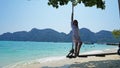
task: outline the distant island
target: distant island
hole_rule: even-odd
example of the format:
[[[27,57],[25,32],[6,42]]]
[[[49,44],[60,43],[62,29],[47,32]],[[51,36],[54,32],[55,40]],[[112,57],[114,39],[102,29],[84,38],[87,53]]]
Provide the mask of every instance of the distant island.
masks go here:
[[[72,41],[71,36],[72,32],[70,30],[70,33],[66,34],[62,32],[62,33],[59,32],[52,29],[41,29],[33,28],[33,29],[27,32],[28,31],[20,31],[12,33],[8,32],[1,35],[0,36],[0,41],[30,41],[45,42],[70,42]],[[113,43],[118,41],[115,39],[110,31],[102,30],[96,33],[93,32],[86,28],[82,28],[81,30],[80,28],[80,33],[81,39],[83,42],[90,43],[88,42],[95,43]]]

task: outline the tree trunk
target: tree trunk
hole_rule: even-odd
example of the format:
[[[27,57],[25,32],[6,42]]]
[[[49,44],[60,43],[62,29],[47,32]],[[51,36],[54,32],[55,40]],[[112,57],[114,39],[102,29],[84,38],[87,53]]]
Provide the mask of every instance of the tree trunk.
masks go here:
[[[119,10],[119,18],[120,16],[120,0],[118,0],[118,4]]]
[[[71,18],[71,22],[73,22],[74,18],[74,6],[72,2],[72,9]]]

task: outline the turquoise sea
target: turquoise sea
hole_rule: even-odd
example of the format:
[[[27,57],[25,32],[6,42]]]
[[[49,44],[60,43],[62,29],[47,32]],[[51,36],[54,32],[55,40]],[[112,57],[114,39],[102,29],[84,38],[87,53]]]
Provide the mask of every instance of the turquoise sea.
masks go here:
[[[8,68],[6,67],[10,68],[10,66],[11,66],[17,63],[17,64],[20,63],[29,63],[27,62],[31,63],[35,61],[36,60],[40,62],[45,62],[43,61],[52,60],[50,61],[54,60],[61,59],[61,58],[66,56],[69,52],[69,51],[71,48],[72,43],[54,42],[29,42],[13,41],[0,41],[0,68]],[[115,46],[111,46],[103,44],[83,44],[81,48],[80,53],[90,52],[91,51],[100,51],[108,49],[116,49],[119,47]]]

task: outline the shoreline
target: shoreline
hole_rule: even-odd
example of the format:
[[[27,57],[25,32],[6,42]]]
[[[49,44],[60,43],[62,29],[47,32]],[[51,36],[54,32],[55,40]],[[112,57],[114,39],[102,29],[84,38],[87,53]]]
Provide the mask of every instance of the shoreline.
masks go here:
[[[104,57],[95,57],[95,56],[84,58],[80,58],[76,57],[78,58],[69,59],[67,58],[55,61],[50,62],[52,61],[50,61],[42,63],[37,62],[35,63],[24,65],[18,65],[15,67],[12,68],[120,68],[120,63],[119,65],[120,61],[120,56],[118,55],[108,55]]]
[[[60,68],[72,68],[76,67],[77,64],[78,67],[79,68],[79,65],[81,68],[85,68],[83,67],[81,67],[81,64],[90,64],[88,63],[93,62],[94,65],[94,63],[99,65],[99,62],[101,64],[105,62],[108,62],[109,65],[109,62],[113,62],[114,61],[118,62],[119,59],[120,61],[120,57],[120,56],[116,54],[114,55],[107,55],[104,57],[94,57],[96,56],[87,57],[83,58],[85,57],[78,58],[80,57],[70,59],[65,57],[66,56],[56,57],[49,57],[41,59],[38,59],[26,62],[27,63],[20,63],[22,64],[17,63],[14,65],[6,67],[2,67],[5,68],[57,68],[55,67]],[[108,50],[100,51],[94,51],[88,52],[92,54],[97,53],[105,53],[110,52],[108,53],[112,52],[116,52],[116,49],[109,50],[108,48]],[[89,54],[87,53],[82,53],[85,54]],[[101,67],[99,68],[103,68],[105,67]],[[119,64],[120,62],[119,60]],[[112,66],[114,66],[113,64]],[[89,68],[88,66],[87,68]]]

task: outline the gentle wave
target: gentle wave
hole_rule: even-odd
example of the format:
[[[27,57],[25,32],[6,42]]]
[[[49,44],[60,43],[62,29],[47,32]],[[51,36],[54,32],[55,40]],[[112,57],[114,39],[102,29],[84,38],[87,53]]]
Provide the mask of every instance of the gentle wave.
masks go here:
[[[37,59],[36,61],[41,63],[54,61],[58,61],[66,58],[65,56],[60,56],[62,57],[49,57],[41,59]]]
[[[87,52],[81,53],[81,55],[88,54],[95,54],[102,53],[113,52],[117,52],[118,48],[113,48],[115,49],[111,49],[99,50],[95,50]]]
[[[62,60],[66,58],[65,56],[60,56],[62,57],[49,57],[38,59],[33,60],[25,61],[18,62],[10,65],[8,65],[4,67],[1,68],[20,68],[20,66],[23,66],[36,63],[43,63],[57,61]]]
[[[94,54],[99,53],[103,53],[105,51],[99,50],[94,50],[92,51],[81,53],[81,55],[86,54]]]

